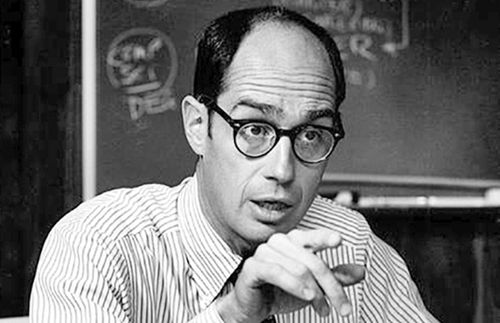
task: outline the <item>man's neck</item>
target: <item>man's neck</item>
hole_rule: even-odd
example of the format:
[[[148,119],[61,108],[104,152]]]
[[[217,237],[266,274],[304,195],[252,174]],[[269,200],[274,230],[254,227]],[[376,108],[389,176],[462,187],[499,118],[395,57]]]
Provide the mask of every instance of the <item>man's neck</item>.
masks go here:
[[[203,215],[214,230],[227,244],[234,253],[239,255],[244,258],[251,256],[258,244],[253,245],[228,228],[227,224],[222,221],[221,218],[215,215],[220,213],[213,210],[222,209],[213,205],[217,199],[208,196],[207,193],[210,189],[206,184],[203,168],[198,163],[195,175],[197,179],[198,188],[197,188],[200,205]]]

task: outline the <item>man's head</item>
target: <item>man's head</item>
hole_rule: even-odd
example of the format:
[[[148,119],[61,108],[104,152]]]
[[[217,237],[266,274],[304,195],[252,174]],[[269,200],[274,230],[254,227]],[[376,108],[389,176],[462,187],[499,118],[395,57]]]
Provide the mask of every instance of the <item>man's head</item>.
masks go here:
[[[344,96],[344,82],[338,50],[326,31],[299,15],[280,8],[266,8],[232,12],[210,24],[199,46],[194,90],[196,98],[188,95],[183,102],[183,119],[187,138],[194,152],[200,156],[197,171],[202,208],[210,223],[235,251],[243,255],[251,253],[254,247],[265,241],[275,232],[287,232],[297,225],[313,201],[330,152],[343,134],[337,110]]]

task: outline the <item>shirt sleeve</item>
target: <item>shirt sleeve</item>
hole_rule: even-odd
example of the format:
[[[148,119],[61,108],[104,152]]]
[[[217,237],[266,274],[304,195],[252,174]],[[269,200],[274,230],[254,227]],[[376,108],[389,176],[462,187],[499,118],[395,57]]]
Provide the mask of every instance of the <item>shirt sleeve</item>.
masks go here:
[[[438,322],[426,308],[421,298],[418,290],[411,277],[404,261],[395,250],[379,238],[373,234],[368,241],[366,269],[366,276],[362,286],[363,290],[363,294],[360,317],[362,322],[389,322],[422,323],[426,322],[433,323]]]
[[[97,241],[91,234],[85,233],[79,221],[66,221],[55,226],[51,231],[44,245],[33,284],[30,301],[30,322],[34,323],[43,322],[51,323],[82,322],[129,322],[129,312],[126,287],[125,266],[120,264],[119,255],[101,241]]]

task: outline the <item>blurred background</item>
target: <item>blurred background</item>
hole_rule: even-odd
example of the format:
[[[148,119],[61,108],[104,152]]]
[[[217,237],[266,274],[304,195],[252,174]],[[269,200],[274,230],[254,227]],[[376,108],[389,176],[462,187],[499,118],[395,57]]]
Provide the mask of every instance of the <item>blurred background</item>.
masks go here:
[[[500,322],[500,197],[497,190],[500,186],[500,12],[495,0],[218,0],[98,0],[94,17],[82,14],[81,1],[1,0],[0,166],[0,317],[27,316],[31,286],[42,244],[49,230],[59,218],[84,200],[84,191],[97,194],[113,188],[155,182],[174,185],[193,172],[195,159],[183,137],[179,107],[182,97],[191,92],[196,35],[212,19],[229,10],[267,4],[284,5],[306,15],[330,31],[341,51],[348,85],[347,98],[341,109],[347,136],[330,160],[320,192],[364,213],[376,233],[391,244],[404,257],[429,309],[441,322]],[[92,54],[96,61],[96,106],[82,106],[82,25],[89,19],[95,19],[97,48]],[[84,148],[83,129],[92,129],[96,139]],[[95,113],[96,119],[90,128],[84,121],[87,113]],[[95,156],[94,163],[81,163],[89,149]]]

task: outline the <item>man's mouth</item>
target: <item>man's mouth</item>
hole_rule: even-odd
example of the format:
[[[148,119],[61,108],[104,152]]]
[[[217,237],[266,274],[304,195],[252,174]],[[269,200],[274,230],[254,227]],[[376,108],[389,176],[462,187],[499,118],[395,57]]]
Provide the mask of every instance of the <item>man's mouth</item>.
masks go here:
[[[264,201],[252,201],[260,207],[267,210],[272,211],[284,211],[290,208],[292,206],[289,204],[284,202],[278,201],[262,200]]]

